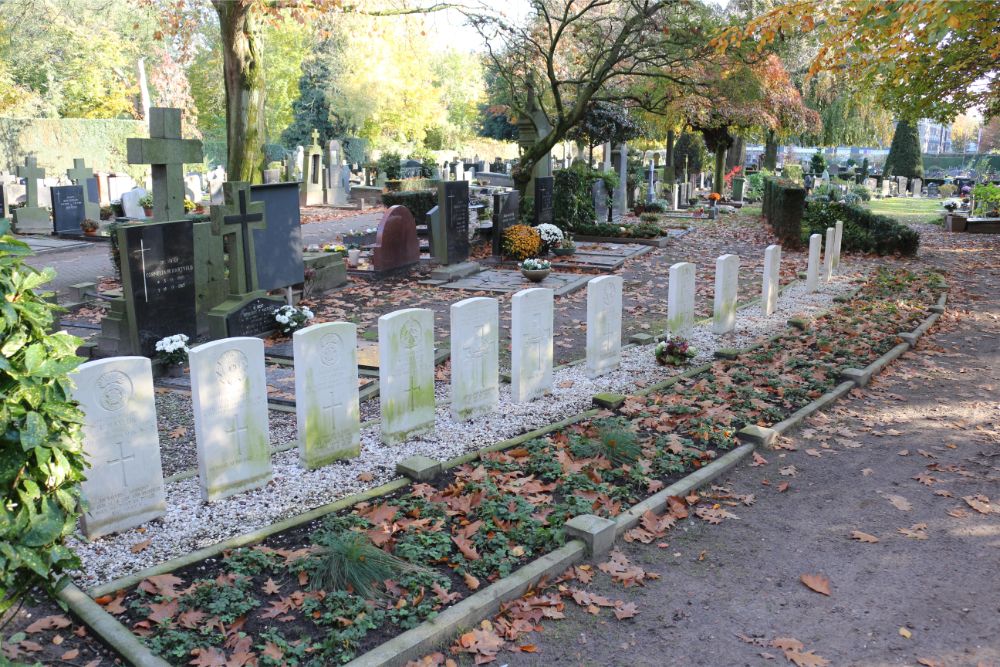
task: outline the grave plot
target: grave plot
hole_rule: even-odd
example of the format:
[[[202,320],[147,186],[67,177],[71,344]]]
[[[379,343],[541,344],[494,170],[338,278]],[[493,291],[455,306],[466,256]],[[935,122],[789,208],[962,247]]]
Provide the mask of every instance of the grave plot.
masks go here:
[[[576,244],[576,249],[574,254],[566,256],[554,256],[549,258],[553,268],[560,269],[577,269],[585,271],[606,272],[616,271],[624,265],[626,261],[642,256],[652,251],[654,247],[634,244],[614,244],[581,242]],[[497,261],[501,265],[516,265],[516,261]]]
[[[505,294],[510,294],[526,288],[537,287],[552,289],[556,296],[565,296],[583,288],[592,276],[584,275],[553,272],[540,282],[534,283],[523,276],[520,271],[497,269],[487,269],[473,275],[437,286],[442,289]]]

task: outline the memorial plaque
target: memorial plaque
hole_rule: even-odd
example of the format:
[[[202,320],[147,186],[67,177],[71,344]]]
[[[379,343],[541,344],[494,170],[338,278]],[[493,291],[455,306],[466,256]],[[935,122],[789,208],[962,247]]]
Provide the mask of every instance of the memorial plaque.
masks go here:
[[[274,312],[281,304],[270,298],[259,297],[249,300],[246,304],[227,315],[226,320],[227,333],[231,337],[252,337],[271,333],[278,328],[274,316]]]
[[[469,254],[469,184],[465,180],[438,184],[438,209],[442,212],[436,228],[432,228],[432,248],[435,259],[442,264],[452,264],[465,261]]]
[[[304,282],[304,270],[298,184],[293,182],[250,186],[251,201],[264,203],[264,218],[267,222],[265,229],[253,229],[253,247],[257,272],[257,289],[268,291],[287,287]]]
[[[592,185],[592,194],[595,211],[596,223],[605,223],[609,221],[609,216],[608,195],[605,183],[603,179],[596,179]]]
[[[67,234],[78,235],[82,234],[81,224],[85,218],[85,207],[83,186],[63,186],[51,188],[53,231],[58,234]]]
[[[193,340],[196,336],[196,300],[193,224],[189,219],[184,221],[126,224],[119,228],[119,245],[122,250],[124,291],[134,338],[133,342],[144,356],[155,356],[155,343],[164,337],[176,334],[186,334]]]
[[[493,194],[494,205],[493,220],[493,255],[502,256],[502,248],[503,234],[505,230],[517,224],[519,220],[520,199],[518,191],[514,190],[508,192]]]
[[[553,199],[554,177],[548,176],[544,177],[535,177],[534,201],[535,225],[546,224],[553,224]]]

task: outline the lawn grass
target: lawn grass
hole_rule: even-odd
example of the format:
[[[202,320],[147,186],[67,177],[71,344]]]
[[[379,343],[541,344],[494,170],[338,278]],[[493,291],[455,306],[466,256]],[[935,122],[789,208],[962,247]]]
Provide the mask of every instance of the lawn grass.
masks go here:
[[[895,198],[874,199],[866,204],[875,213],[888,216],[902,223],[906,222],[941,224],[943,220],[941,209],[941,200],[924,198]]]

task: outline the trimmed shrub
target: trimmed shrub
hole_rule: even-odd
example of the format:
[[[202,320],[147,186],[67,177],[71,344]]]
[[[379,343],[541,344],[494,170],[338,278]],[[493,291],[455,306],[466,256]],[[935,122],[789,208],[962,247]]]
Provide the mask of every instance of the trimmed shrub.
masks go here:
[[[813,201],[808,203],[803,220],[802,241],[807,242],[810,234],[825,234],[826,228],[835,226],[837,220],[843,221],[844,227],[841,250],[846,253],[874,253],[881,255],[898,253],[904,255],[914,255],[918,249],[920,237],[918,232],[886,216],[876,214],[862,206],[838,202],[827,202]]]
[[[388,192],[382,193],[382,202],[384,206],[403,205],[409,209],[417,225],[429,224],[427,220],[427,214],[437,203],[437,190],[418,190],[416,191]]]
[[[923,178],[924,171],[918,131],[916,125],[905,120],[901,120],[897,124],[888,155],[885,162],[884,173],[911,178]]]
[[[407,179],[399,179],[387,180],[385,186],[386,190],[392,192],[408,192],[431,189],[435,189],[440,181],[427,178],[409,178]]]
[[[585,225],[573,230],[575,235],[611,238],[656,238],[665,234],[664,230],[655,223],[642,222],[634,224],[620,225],[605,223]]]
[[[36,587],[52,594],[68,582],[65,573],[80,566],[78,559],[62,542],[76,528],[85,465],[80,426],[83,416],[71,398],[69,374],[82,360],[74,354],[81,341],[65,332],[50,333],[57,307],[34,290],[55,277],[52,268],[40,272],[26,265],[22,259],[31,254],[28,246],[0,229],[0,284],[6,297],[0,322],[0,424],[0,610],[1,614]]]
[[[392,151],[384,153],[377,161],[376,166],[378,173],[385,175],[386,180],[396,180],[400,179],[401,173],[401,157],[399,153]]]
[[[797,164],[785,165],[782,170],[782,175],[786,178],[799,184],[802,184],[803,180],[803,169],[801,165]]]
[[[789,248],[796,248],[802,246],[802,219],[805,206],[805,189],[786,179],[769,178],[765,178],[764,185],[762,212],[783,245]]]
[[[556,172],[554,180],[553,193],[553,223],[562,230],[575,230],[582,225],[592,224],[596,218],[596,211],[593,203],[592,184],[597,179],[597,173],[585,165],[578,165]]]

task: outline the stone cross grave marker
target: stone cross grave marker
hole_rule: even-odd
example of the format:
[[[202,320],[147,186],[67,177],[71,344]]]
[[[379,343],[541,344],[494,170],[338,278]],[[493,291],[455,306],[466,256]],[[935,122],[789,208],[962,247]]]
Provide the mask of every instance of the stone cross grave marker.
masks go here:
[[[203,158],[201,141],[183,139],[181,133],[181,109],[153,107],[149,110],[150,138],[127,138],[127,159],[130,164],[151,164],[152,188],[154,194],[153,221],[181,220],[185,217],[184,202],[185,189],[183,169],[185,163],[200,163]]]
[[[694,327],[694,318],[695,280],[696,273],[694,263],[680,262],[672,265],[669,270],[668,277],[668,314],[667,331],[670,335],[683,336]]]
[[[828,227],[826,231],[824,248],[823,275],[822,283],[829,283],[832,277],[833,271],[833,262],[836,231],[834,227]]]
[[[51,188],[52,205],[53,231],[58,234],[66,234],[79,236],[83,233],[81,225],[86,216],[84,187],[76,185],[60,186]]]
[[[516,189],[508,192],[494,193],[493,198],[493,226],[492,235],[493,255],[499,257],[503,255],[502,246],[504,232],[512,226],[518,224],[520,205],[519,193]]]
[[[263,340],[255,338],[229,338],[194,347],[189,354],[191,370],[191,392],[196,434],[199,477],[203,501],[210,502],[266,485],[272,476],[268,422]]]
[[[146,357],[118,357],[88,362],[81,365],[72,376],[76,386],[73,394],[85,415],[83,425],[83,448],[91,464],[80,490],[89,507],[81,517],[83,532],[90,539],[132,528],[163,515],[166,508],[155,407],[151,362]]]
[[[315,128],[312,132],[313,143],[306,148],[304,154],[303,183],[300,197],[300,202],[302,206],[320,205],[324,203],[324,186],[322,148],[319,143],[319,132]]]
[[[454,420],[462,421],[495,411],[499,400],[499,307],[497,299],[475,296],[450,305],[451,327],[451,412]]]
[[[347,203],[346,191],[343,185],[342,169],[343,163],[343,153],[340,142],[336,140],[330,140],[327,144],[327,161],[325,202],[330,205],[343,205]]]
[[[512,342],[511,365],[512,400],[517,403],[527,402],[551,392],[553,384],[553,309],[554,295],[553,290],[545,288],[532,288],[517,292],[512,298],[511,338]]]
[[[50,233],[52,229],[48,211],[39,205],[39,185],[45,174],[45,170],[37,166],[37,159],[33,157],[26,157],[23,165],[16,168],[16,175],[25,180],[26,200],[25,206],[14,210],[14,227],[18,232],[27,233]]]
[[[765,250],[762,284],[761,308],[765,316],[773,314],[776,310],[780,287],[781,245],[771,244]]]
[[[621,365],[622,300],[623,280],[620,276],[598,276],[587,283],[587,324],[586,347],[586,369],[588,377],[594,378],[615,370]]]
[[[469,205],[469,182],[460,180],[438,184],[438,208],[441,214],[431,226],[431,239],[433,255],[438,262],[445,265],[460,263],[468,259],[469,253],[469,226],[470,222]]]
[[[196,318],[196,299],[193,222],[187,220],[169,222],[124,224],[118,230],[122,261],[122,279],[131,339],[131,348],[147,356],[155,356],[155,343],[164,337],[183,333],[193,340],[197,333]]]
[[[534,178],[534,209],[535,225],[546,224],[552,224],[554,215],[553,200],[554,177],[550,176]]]
[[[397,205],[389,208],[384,214],[378,225],[373,255],[373,264],[375,271],[385,272],[407,267],[419,263],[420,257],[419,241],[415,222],[411,213],[406,206]]]
[[[100,221],[100,196],[97,177],[95,178],[93,170],[85,165],[85,160],[80,158],[74,158],[74,167],[66,172],[68,176],[74,184],[84,188],[84,205],[86,218],[96,221]]]
[[[427,309],[411,308],[396,311],[380,317],[378,323],[379,353],[380,357],[379,382],[382,439],[387,444],[401,443],[411,436],[433,430],[435,419],[434,347],[433,310]]]
[[[717,259],[716,265],[713,316],[713,332],[719,334],[729,333],[735,329],[738,298],[738,288],[740,260],[736,254],[724,254]]]
[[[360,414],[358,385],[356,324],[345,322],[333,322],[313,325],[295,332],[293,338],[296,409],[300,465],[307,469],[322,467],[336,460],[357,457],[360,453]]]
[[[818,291],[819,277],[819,269],[822,241],[822,235],[818,234],[811,234],[809,242],[806,287],[808,292],[812,293]]]
[[[840,261],[841,249],[843,237],[843,231],[844,225],[843,221],[837,220],[835,223],[835,234],[833,258],[833,263],[832,268],[834,271],[839,267]]]

